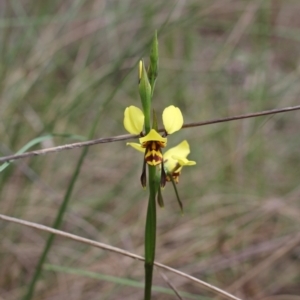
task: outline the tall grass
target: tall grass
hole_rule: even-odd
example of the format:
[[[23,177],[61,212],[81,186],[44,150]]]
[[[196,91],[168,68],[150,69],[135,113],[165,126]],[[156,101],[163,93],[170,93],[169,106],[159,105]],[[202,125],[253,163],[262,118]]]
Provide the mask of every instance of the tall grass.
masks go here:
[[[171,103],[181,108],[186,122],[197,121],[299,104],[299,24],[297,15],[300,5],[297,1],[249,1],[235,0],[159,2],[143,1],[11,1],[0,2],[0,151],[3,156],[15,152],[29,141],[44,134],[70,134],[88,137],[97,119],[94,137],[104,137],[125,133],[122,123],[124,108],[129,105],[139,105],[135,67],[138,60],[147,51],[154,29],[164,27],[160,34],[160,70],[153,102],[158,112]],[[288,240],[298,231],[300,219],[299,194],[299,113],[293,112],[270,117],[263,117],[184,130],[169,138],[168,145],[173,146],[183,139],[188,139],[192,150],[190,158],[197,161],[197,167],[184,170],[178,187],[186,213],[181,217],[173,191],[170,187],[164,190],[165,209],[158,209],[157,260],[231,292],[244,299],[279,299],[279,295],[299,295],[299,252],[296,247],[284,251]],[[139,179],[142,162],[133,150],[126,147],[124,142],[90,147],[83,161],[60,229],[143,255],[143,240],[147,195],[140,187]],[[143,281],[143,264],[61,238],[56,238],[46,258],[46,266],[39,277],[33,299],[141,299],[142,289],[114,281],[97,279],[104,276]],[[62,203],[82,150],[77,149],[15,162],[0,175],[0,212],[4,214],[51,226]],[[48,236],[44,233],[1,221],[0,274],[0,298],[11,300],[20,299],[25,295]],[[193,283],[171,274],[167,274],[170,281],[178,290],[209,298],[215,296],[200,289]],[[69,143],[69,138],[57,137],[43,143],[42,147]],[[174,295],[166,295],[154,291],[153,299],[174,299]],[[154,285],[167,286],[155,271]],[[98,273],[99,277],[84,276],[84,272]],[[68,269],[78,269],[77,275],[68,273]],[[281,248],[282,255],[271,256]],[[257,274],[259,266],[266,267]]]

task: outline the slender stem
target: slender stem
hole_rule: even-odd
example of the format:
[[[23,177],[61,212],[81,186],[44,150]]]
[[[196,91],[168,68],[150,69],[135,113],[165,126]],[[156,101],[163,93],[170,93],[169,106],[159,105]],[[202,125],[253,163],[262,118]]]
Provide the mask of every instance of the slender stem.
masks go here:
[[[146,220],[145,231],[145,279],[144,296],[144,300],[151,300],[151,296],[153,273],[155,255],[156,239],[156,204],[155,200],[156,196],[156,184],[155,180],[156,176],[156,167],[148,165],[149,181],[149,197]],[[143,62],[139,62],[142,66],[140,77],[139,89],[144,115],[144,123],[146,135],[150,132],[151,128],[151,106],[153,91],[151,84],[149,83],[148,76],[145,69]],[[144,186],[145,172],[144,174],[145,160],[144,162],[143,172],[141,178],[142,185]]]
[[[156,238],[156,204],[155,200],[156,194],[156,184],[155,180],[156,172],[156,166],[148,166],[149,174],[149,188],[150,192],[147,212],[145,232],[145,281],[144,300],[151,300],[151,293],[153,273],[154,262],[155,258]]]
[[[156,176],[156,167],[148,165],[149,181],[148,179],[149,189],[149,198],[147,212],[145,230],[145,281],[144,296],[144,300],[150,300],[151,298],[152,281],[155,255],[156,239],[156,204],[155,200],[156,196],[156,184],[155,180]],[[146,135],[151,129],[151,123],[150,119],[151,113],[150,107],[144,112],[145,118],[145,127]]]

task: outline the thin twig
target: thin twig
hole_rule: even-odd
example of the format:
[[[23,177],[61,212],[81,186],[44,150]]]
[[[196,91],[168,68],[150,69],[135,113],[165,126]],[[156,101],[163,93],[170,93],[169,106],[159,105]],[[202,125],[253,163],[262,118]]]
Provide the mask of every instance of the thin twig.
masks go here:
[[[86,146],[90,146],[103,143],[107,143],[125,140],[138,137],[138,135],[126,134],[125,135],[121,135],[112,137],[95,139],[96,140],[91,140],[83,142],[80,142],[53,147],[34,151],[26,152],[21,154],[5,156],[6,157],[0,157],[0,162],[5,162],[18,159],[35,156],[40,155],[42,155],[54,152],[58,152],[71,149],[84,147]]]
[[[198,122],[191,123],[183,125],[182,129],[183,128],[188,128],[201,126],[219,123],[237,120],[262,116],[275,114],[293,111],[298,110],[300,110],[300,105],[296,106],[288,107],[286,107],[285,108],[269,110],[255,113],[245,114],[231,117],[216,119],[210,121]]]
[[[0,219],[6,221],[11,222],[29,227],[40,230],[45,231],[57,235],[61,236],[83,243],[102,249],[123,255],[137,260],[144,261],[143,257],[113,246],[98,242],[72,234],[59,230],[54,229],[43,225],[27,221],[21,219],[15,218],[0,214]],[[214,293],[224,297],[225,298],[231,300],[242,300],[230,294],[225,291],[214,286],[189,275],[167,266],[157,262],[153,263],[158,267],[162,269],[167,270],[178,275],[195,282],[199,284],[203,288]]]
[[[177,290],[169,280],[165,274],[163,272],[159,271],[160,276],[161,276],[170,288],[171,289],[172,289],[175,294],[176,295],[178,299],[183,300],[184,300],[181,296]]]
[[[87,146],[92,146],[98,144],[105,143],[109,143],[113,142],[126,140],[140,137],[137,135],[130,134],[121,135],[105,138],[101,138],[93,140],[88,141],[69,144],[34,151],[26,152],[22,154],[12,155],[0,157],[0,162],[6,162],[23,158],[29,157],[67,150]],[[184,124],[182,128],[189,128],[225,122],[243,119],[256,117],[275,114],[293,111],[300,110],[300,105],[297,106],[287,107],[279,109],[275,109],[271,110],[254,113],[246,114],[230,117],[211,120],[207,121]],[[164,131],[164,129],[157,130],[160,132]]]

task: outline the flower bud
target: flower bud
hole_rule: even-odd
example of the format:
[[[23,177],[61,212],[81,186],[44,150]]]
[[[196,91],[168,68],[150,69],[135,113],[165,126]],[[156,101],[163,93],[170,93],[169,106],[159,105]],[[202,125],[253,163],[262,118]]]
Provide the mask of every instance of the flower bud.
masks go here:
[[[143,61],[141,60],[139,63],[139,91],[143,109],[144,114],[145,118],[145,128],[147,134],[150,130],[150,125],[151,105],[151,87]]]

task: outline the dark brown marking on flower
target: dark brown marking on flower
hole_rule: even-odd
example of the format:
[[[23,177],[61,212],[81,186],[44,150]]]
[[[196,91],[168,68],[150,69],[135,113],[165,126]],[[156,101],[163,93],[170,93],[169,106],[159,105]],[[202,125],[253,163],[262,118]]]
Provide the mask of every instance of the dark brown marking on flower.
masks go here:
[[[143,167],[141,177],[140,176],[141,183],[144,189],[146,186],[147,177],[146,172],[146,162],[144,158],[143,163]]]
[[[145,156],[145,160],[149,165],[154,166],[161,164],[161,163],[163,160],[163,158],[161,150],[161,142],[153,141],[148,141],[150,142],[146,142],[144,146],[146,146]]]
[[[168,173],[166,177],[166,181],[170,182],[171,180],[170,176],[172,176],[175,182],[178,183],[179,181],[180,172],[171,172],[173,173]]]
[[[163,161],[160,163],[162,164],[161,169],[161,174],[160,185],[162,188],[165,187],[167,179],[167,175],[166,175],[163,163]]]

